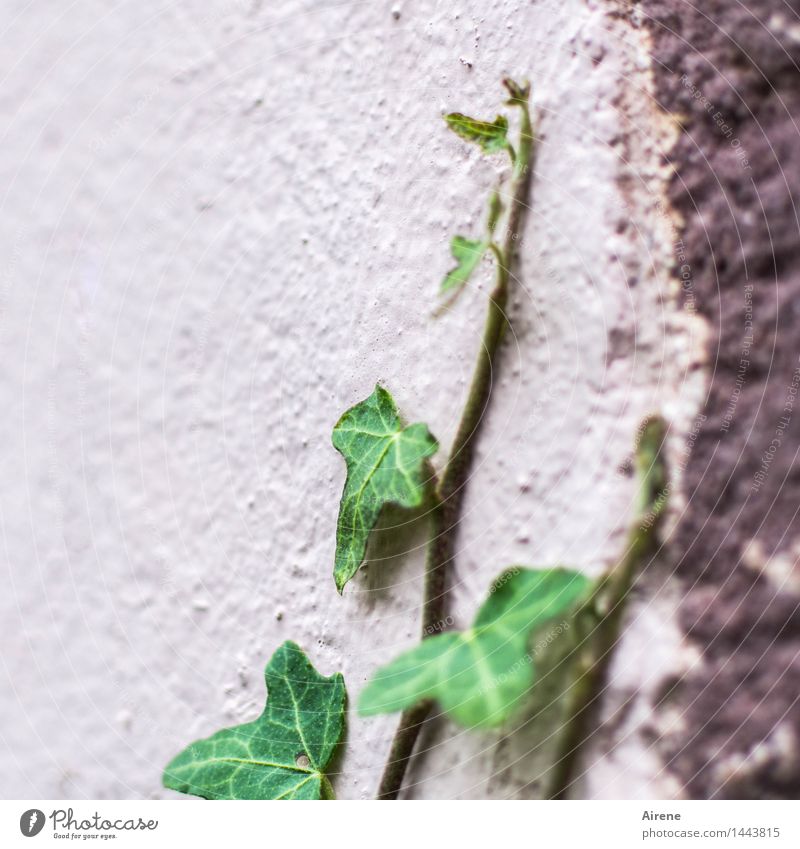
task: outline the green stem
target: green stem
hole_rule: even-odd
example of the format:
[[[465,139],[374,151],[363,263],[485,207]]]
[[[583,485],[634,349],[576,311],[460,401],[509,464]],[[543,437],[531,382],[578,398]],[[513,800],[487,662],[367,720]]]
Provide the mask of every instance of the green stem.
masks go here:
[[[332,786],[327,776],[323,774],[321,776],[321,800],[335,800],[335,794]]]
[[[566,695],[566,718],[561,730],[545,799],[566,799],[575,780],[583,747],[592,735],[592,713],[601,700],[606,683],[608,667],[621,634],[623,618],[631,588],[642,567],[658,551],[658,532],[669,488],[665,466],[661,454],[666,427],[660,418],[651,418],[643,425],[637,453],[637,467],[640,483],[637,516],[624,558],[597,585],[590,598],[576,615],[576,647],[570,659],[574,664],[573,681]]]
[[[497,260],[495,286],[490,296],[483,334],[471,384],[450,454],[435,495],[436,499],[431,512],[431,527],[427,553],[422,620],[422,640],[445,628],[448,568],[453,561],[456,538],[464,496],[473,460],[475,440],[491,397],[495,359],[507,322],[506,310],[511,269],[513,265],[523,216],[527,203],[532,170],[533,134],[528,104],[528,90],[515,87],[512,94],[513,104],[520,108],[521,116],[519,146],[515,156],[510,191],[510,203],[502,249],[492,246]],[[396,799],[402,785],[406,769],[421,729],[432,708],[430,700],[403,711],[393,739],[377,795],[378,799]]]

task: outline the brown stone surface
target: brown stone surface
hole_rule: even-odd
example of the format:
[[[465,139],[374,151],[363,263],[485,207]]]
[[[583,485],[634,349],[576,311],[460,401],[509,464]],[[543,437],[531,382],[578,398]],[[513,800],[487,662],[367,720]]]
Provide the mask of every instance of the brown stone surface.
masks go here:
[[[664,698],[684,726],[663,736],[663,756],[690,797],[795,798],[800,794],[800,636],[798,544],[800,497],[800,401],[796,394],[800,373],[800,241],[798,230],[800,183],[800,142],[797,123],[800,112],[800,1],[753,0],[744,4],[708,0],[695,6],[682,0],[644,0],[638,6],[653,37],[657,96],[664,111],[680,117],[684,130],[669,157],[675,168],[669,199],[685,221],[685,308],[697,310],[710,325],[709,362],[712,375],[702,424],[685,472],[686,510],[668,546],[683,590],[682,625],[703,658]]]

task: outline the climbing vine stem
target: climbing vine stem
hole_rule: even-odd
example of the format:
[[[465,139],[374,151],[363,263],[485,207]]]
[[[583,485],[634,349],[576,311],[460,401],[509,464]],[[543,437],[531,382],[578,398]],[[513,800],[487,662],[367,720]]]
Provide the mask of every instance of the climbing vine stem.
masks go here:
[[[492,240],[489,246],[495,256],[495,282],[489,300],[483,334],[469,391],[447,462],[441,477],[434,489],[430,518],[430,534],[427,552],[422,619],[422,639],[442,630],[446,618],[447,574],[455,554],[455,545],[465,491],[472,465],[476,437],[491,398],[494,381],[495,358],[507,323],[507,306],[510,280],[525,210],[528,206],[534,156],[534,137],[529,105],[530,87],[505,79],[504,84],[510,95],[508,104],[517,107],[520,113],[519,138],[516,152],[511,156],[513,167],[507,198],[508,206],[501,245]],[[406,770],[419,734],[432,708],[432,701],[424,701],[402,712],[390,749],[377,794],[380,799],[396,799],[402,787]]]
[[[641,570],[659,549],[658,532],[665,509],[669,486],[663,452],[666,427],[661,417],[650,417],[640,428],[636,454],[636,469],[639,482],[637,510],[625,554],[619,563],[598,582],[593,592],[575,618],[576,645],[570,659],[573,678],[566,695],[565,719],[559,735],[556,754],[551,769],[546,799],[566,799],[576,779],[582,752],[593,731],[592,716],[601,700],[606,684],[609,665],[620,636],[626,604],[635,580]]]

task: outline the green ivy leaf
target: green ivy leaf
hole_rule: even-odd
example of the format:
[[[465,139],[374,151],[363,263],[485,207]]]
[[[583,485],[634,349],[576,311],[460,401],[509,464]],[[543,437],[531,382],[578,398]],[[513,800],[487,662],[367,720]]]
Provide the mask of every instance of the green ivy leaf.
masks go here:
[[[451,240],[451,252],[457,263],[456,267],[449,271],[441,284],[440,291],[443,294],[449,291],[460,287],[467,282],[480,262],[489,245],[488,240],[481,241],[473,240],[457,235]]]
[[[561,568],[534,570],[515,567],[504,572],[494,583],[471,628],[463,632],[447,633],[428,638],[378,671],[362,692],[359,701],[359,712],[365,716],[401,710],[423,699],[435,698],[452,718],[466,727],[490,727],[499,725],[512,713],[533,684],[535,673],[528,647],[530,633],[555,617],[568,614],[588,589],[591,582],[579,573]]]
[[[364,560],[369,535],[375,525],[384,506],[391,503],[406,508],[418,507],[425,497],[427,482],[427,458],[438,451],[438,443],[423,423],[403,425],[393,398],[387,390],[377,384],[373,394],[343,414],[333,430],[332,443],[347,463],[347,477],[339,509],[334,576],[339,593],[356,573]]]
[[[452,238],[451,245],[451,252],[457,263],[456,267],[449,271],[442,282],[440,289],[440,294],[459,288],[467,282],[479,264],[489,246],[503,208],[499,193],[495,190],[490,197],[487,220],[487,227],[488,237],[482,240],[472,240],[459,235]]]
[[[173,790],[210,799],[259,799],[263,800],[332,798],[332,788],[324,773],[343,731],[346,690],[341,673],[326,678],[317,672],[301,649],[293,642],[287,641],[274,653],[265,670],[268,697],[263,713],[255,721],[219,731],[210,737],[191,744],[169,763],[163,774],[163,784]]]
[[[445,119],[450,129],[465,140],[474,142],[480,145],[483,150],[489,153],[508,149],[509,145],[507,138],[508,126],[508,121],[503,115],[498,115],[492,123],[472,118],[461,113],[456,112],[445,115]]]

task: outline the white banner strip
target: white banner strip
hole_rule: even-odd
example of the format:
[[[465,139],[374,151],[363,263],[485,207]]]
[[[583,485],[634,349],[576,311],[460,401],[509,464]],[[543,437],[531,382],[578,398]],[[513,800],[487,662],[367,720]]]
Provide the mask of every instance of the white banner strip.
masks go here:
[[[156,847],[223,846],[238,849],[242,847],[302,847],[331,844],[356,849],[443,849],[496,849],[524,847],[558,849],[648,846],[715,847],[800,847],[800,803],[780,801],[596,802],[484,801],[454,802],[257,802],[32,800],[0,803],[0,845],[32,847],[57,840],[59,845],[93,842],[116,846]]]

